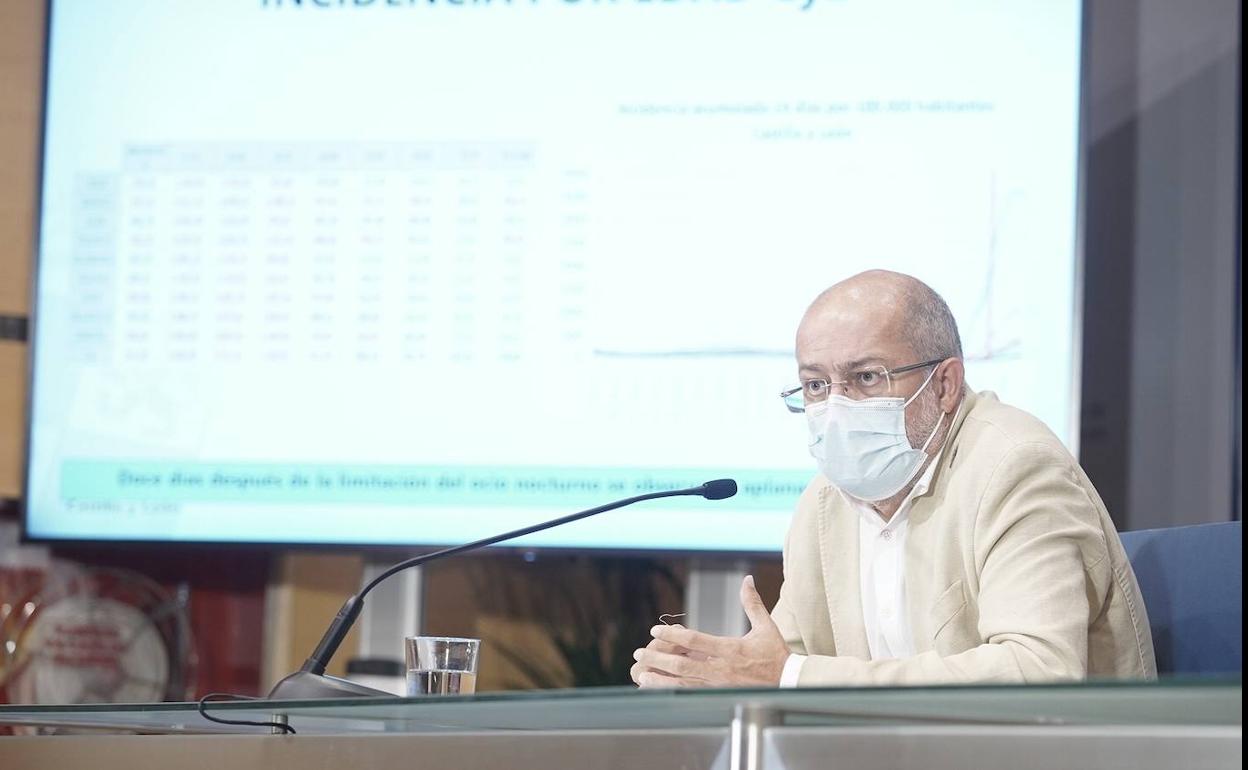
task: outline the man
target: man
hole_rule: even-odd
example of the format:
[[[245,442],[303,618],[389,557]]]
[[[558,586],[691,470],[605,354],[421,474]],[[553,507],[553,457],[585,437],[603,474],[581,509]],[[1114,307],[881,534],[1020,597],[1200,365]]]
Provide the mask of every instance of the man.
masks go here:
[[[923,283],[906,275],[872,270],[835,285],[818,296],[799,324],[796,347],[801,385],[783,394],[791,410],[804,412],[811,430],[811,452],[821,469],[798,503],[784,549],[784,579],[779,600],[770,616],[748,577],[740,595],[752,628],[743,638],[718,637],[677,626],[656,626],[651,644],[636,651],[632,677],[641,687],[895,685],[970,682],[1029,682],[1156,676],[1151,635],[1138,586],[1106,508],[1073,457],[1039,420],[965,386],[961,345],[955,321],[941,297]]]

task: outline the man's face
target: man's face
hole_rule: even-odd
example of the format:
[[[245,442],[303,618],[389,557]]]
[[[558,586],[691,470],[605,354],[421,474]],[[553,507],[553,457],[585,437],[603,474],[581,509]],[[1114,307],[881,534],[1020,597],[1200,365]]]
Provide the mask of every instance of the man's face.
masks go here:
[[[824,379],[830,382],[846,381],[854,372],[866,367],[880,367],[891,369],[920,362],[909,341],[903,338],[900,329],[903,309],[895,298],[885,296],[873,301],[859,292],[847,292],[847,296],[830,300],[808,312],[798,327],[796,349],[800,380]],[[931,387],[906,407],[907,436],[912,447],[922,446],[939,421],[941,413],[939,398]],[[933,369],[926,368],[898,374],[892,378],[891,396],[908,399],[920,389]],[[834,385],[830,394],[855,396]]]

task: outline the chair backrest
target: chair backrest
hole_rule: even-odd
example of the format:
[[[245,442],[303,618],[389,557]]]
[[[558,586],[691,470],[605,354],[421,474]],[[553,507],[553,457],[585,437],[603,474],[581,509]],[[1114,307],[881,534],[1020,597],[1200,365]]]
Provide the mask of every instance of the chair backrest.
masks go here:
[[[1204,675],[1242,673],[1242,522],[1224,523],[1187,526],[1122,533],[1121,538],[1138,580],[1149,617],[1159,674]]]

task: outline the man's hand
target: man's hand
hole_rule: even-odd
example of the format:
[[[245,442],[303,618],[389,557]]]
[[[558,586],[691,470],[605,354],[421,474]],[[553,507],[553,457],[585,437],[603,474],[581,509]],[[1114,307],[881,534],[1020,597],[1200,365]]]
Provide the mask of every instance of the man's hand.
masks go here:
[[[742,638],[721,637],[699,632],[679,626],[656,626],[650,630],[654,639],[646,648],[636,650],[634,657],[637,662],[630,671],[633,681],[643,688],[742,686],[777,686],[790,651],[778,628],[772,620],[755,588],[752,576],[747,576],[741,588],[741,602],[752,629]]]

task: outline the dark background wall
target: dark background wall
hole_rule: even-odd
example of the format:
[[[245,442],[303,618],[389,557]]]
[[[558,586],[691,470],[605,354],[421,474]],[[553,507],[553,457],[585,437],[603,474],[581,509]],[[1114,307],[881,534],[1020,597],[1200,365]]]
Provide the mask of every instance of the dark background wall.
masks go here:
[[[1241,518],[1240,340],[1240,118],[1241,4],[1232,0],[1093,0],[1086,6],[1084,266],[1082,420],[1080,458],[1122,530]]]

